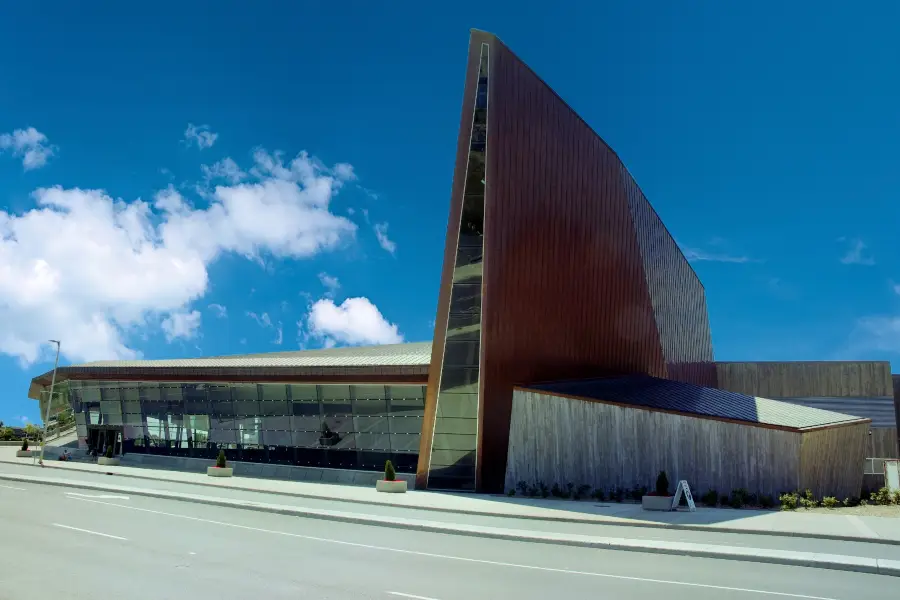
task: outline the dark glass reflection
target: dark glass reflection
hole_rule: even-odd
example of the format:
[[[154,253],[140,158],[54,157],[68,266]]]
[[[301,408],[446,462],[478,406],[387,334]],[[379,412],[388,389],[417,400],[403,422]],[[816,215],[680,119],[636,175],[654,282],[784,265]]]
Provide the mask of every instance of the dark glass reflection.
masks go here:
[[[469,154],[460,223],[456,261],[453,275],[449,313],[435,420],[435,430],[430,459],[428,487],[440,489],[475,489],[475,450],[477,442],[477,432],[484,236],[484,214],[486,167],[485,163],[488,119],[489,46],[482,43],[475,103],[469,146]]]
[[[150,383],[84,381],[76,394],[68,393],[79,437],[85,445],[100,445],[113,438],[123,440],[116,451],[214,459],[222,448],[229,460],[364,470],[382,470],[386,460],[392,460],[398,472],[415,472],[426,392],[423,386],[262,384]]]

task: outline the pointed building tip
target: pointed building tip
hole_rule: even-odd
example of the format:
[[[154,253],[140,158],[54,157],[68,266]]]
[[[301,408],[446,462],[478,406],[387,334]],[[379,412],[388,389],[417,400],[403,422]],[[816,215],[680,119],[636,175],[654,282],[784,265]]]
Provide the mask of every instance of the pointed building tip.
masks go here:
[[[479,34],[489,36],[495,38],[496,38],[496,34],[493,33],[485,30],[483,30],[476,28],[470,28],[470,34]]]

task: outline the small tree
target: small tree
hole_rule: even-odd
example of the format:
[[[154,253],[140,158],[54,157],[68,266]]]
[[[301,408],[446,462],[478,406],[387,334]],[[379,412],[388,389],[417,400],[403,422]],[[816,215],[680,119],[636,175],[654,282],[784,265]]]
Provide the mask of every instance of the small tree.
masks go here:
[[[385,478],[384,476],[385,481],[396,481],[396,473],[393,465],[391,461],[387,460],[385,464]]]
[[[27,438],[25,438],[24,440],[23,438],[21,449],[23,451],[27,451],[29,446]]]
[[[664,496],[669,496],[669,482],[665,471],[660,471],[656,481],[655,492],[656,490],[657,495]]]
[[[111,459],[112,459],[114,455],[114,451],[113,446],[111,443],[110,445],[108,445],[105,453],[105,457]]]
[[[226,459],[224,449],[220,449],[217,459],[216,464],[216,468],[226,468]]]

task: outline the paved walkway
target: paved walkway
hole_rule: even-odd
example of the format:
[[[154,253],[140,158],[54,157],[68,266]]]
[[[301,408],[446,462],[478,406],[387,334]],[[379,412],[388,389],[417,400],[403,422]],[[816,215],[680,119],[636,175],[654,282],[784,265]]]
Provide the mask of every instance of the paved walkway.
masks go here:
[[[72,472],[104,473],[112,470],[118,476],[180,483],[208,487],[250,491],[300,497],[458,513],[503,517],[644,527],[666,527],[736,533],[761,533],[786,536],[817,537],[900,544],[900,519],[842,514],[841,510],[825,513],[799,511],[795,512],[723,509],[698,507],[696,512],[646,512],[637,504],[524,498],[499,496],[412,491],[405,494],[383,494],[367,487],[333,484],[239,477],[227,478],[210,478],[203,474],[121,466],[104,468],[90,463],[46,461],[47,470],[62,469]],[[29,465],[33,459],[15,459],[15,448],[0,448],[0,462]]]

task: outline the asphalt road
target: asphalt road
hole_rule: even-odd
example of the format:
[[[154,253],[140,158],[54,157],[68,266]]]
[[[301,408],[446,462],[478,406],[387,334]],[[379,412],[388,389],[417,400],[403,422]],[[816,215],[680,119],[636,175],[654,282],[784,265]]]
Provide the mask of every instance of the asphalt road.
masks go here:
[[[110,483],[127,487],[185,493],[229,499],[272,503],[298,507],[450,523],[458,523],[550,533],[564,533],[607,537],[684,542],[856,556],[861,557],[900,560],[900,545],[891,545],[791,537],[783,537],[637,527],[560,522],[460,514],[320,499],[305,498],[153,480],[111,476],[98,473],[60,469],[39,469],[31,466],[0,463],[0,473],[11,473],[97,483]],[[18,485],[0,478],[0,485]]]
[[[657,596],[673,600],[720,600],[726,593],[729,598],[790,598],[852,600],[882,599],[895,596],[898,578],[818,569],[500,541],[354,525],[142,497],[0,481],[0,599],[16,600],[34,595],[91,600],[101,597],[160,600],[167,598],[268,598],[361,599],[419,598],[439,600],[472,600],[506,598],[544,600],[549,597],[644,599]]]

